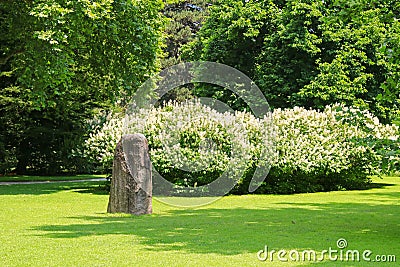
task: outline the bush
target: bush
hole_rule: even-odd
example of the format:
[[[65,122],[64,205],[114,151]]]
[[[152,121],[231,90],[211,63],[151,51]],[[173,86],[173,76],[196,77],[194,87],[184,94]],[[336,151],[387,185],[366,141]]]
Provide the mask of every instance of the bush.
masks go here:
[[[7,150],[6,150],[4,145],[0,141],[0,175],[3,175],[11,173],[16,165],[17,165],[17,161],[15,153],[15,149]]]
[[[169,103],[164,106],[147,110],[142,109],[126,118],[125,129],[121,118],[114,115],[96,128],[86,142],[82,151],[86,158],[96,162],[105,169],[110,169],[116,144],[124,132],[139,132],[144,134],[149,141],[150,155],[154,166],[162,176],[171,182],[183,186],[200,186],[209,183],[217,178],[225,171],[229,170],[234,176],[241,172],[240,178],[231,193],[245,194],[256,166],[271,163],[271,171],[257,192],[262,193],[289,193],[352,189],[364,188],[369,182],[368,175],[380,173],[389,166],[398,166],[398,155],[392,153],[392,147],[398,145],[399,130],[397,126],[380,124],[378,120],[368,112],[337,105],[327,107],[323,112],[296,107],[292,109],[276,109],[273,113],[273,128],[268,118],[258,119],[246,112],[220,113],[196,102]],[[277,134],[274,140],[270,137],[273,133]]]
[[[82,166],[81,168],[91,173],[111,173],[112,169],[112,163],[116,146],[121,137],[123,124],[121,115],[117,113],[111,113],[107,115],[103,113],[99,113],[97,116],[87,123],[88,127],[89,136],[84,142],[84,143],[74,148],[71,153],[70,158],[80,161]]]
[[[347,107],[340,106],[336,106],[336,117],[346,123],[362,129],[363,134],[360,138],[352,140],[363,146],[372,148],[380,159],[373,164],[377,172],[385,174],[392,174],[400,171],[400,141],[399,143],[400,130],[399,126],[393,125],[381,124],[378,119],[369,112]]]
[[[241,184],[245,173],[262,158],[267,162],[267,156],[273,146],[270,136],[270,121],[267,117],[259,120],[247,112],[221,113],[197,102],[189,101],[182,104],[170,102],[164,106],[150,110],[143,109],[128,118],[126,131],[130,133],[138,132],[142,133],[148,138],[151,158],[154,166],[163,177],[176,185],[196,187],[208,184],[221,176],[225,172],[230,179],[239,178],[235,181]]]
[[[368,175],[382,172],[382,156],[377,152],[374,144],[382,140],[398,139],[398,127],[381,125],[377,119],[366,111],[336,105],[332,107],[328,106],[323,112],[298,107],[282,110],[277,108],[273,114],[274,122],[277,132],[276,148],[279,156],[274,160],[271,172],[258,192],[279,193],[311,192],[350,189],[357,189],[365,187],[369,183]],[[369,145],[367,140],[373,141]]]

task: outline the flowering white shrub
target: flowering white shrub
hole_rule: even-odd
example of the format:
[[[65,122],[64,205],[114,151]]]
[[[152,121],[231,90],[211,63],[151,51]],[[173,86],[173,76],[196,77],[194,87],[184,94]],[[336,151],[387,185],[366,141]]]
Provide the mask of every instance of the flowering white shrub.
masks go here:
[[[198,186],[208,184],[220,176],[224,172],[228,172],[228,177],[241,177],[245,171],[251,167],[254,161],[259,161],[262,156],[265,162],[270,159],[266,157],[273,149],[272,139],[268,135],[272,133],[269,118],[258,119],[247,112],[221,113],[197,102],[189,101],[183,104],[174,103],[170,102],[164,106],[150,110],[141,109],[125,118],[125,133],[143,133],[148,139],[150,150],[150,155],[154,166],[163,177],[176,184],[188,186]]]
[[[89,136],[85,141],[83,145],[74,149],[72,152],[72,157],[83,157],[91,167],[91,171],[96,171],[106,173],[111,171],[112,163],[116,146],[121,137],[123,124],[122,117],[120,114],[111,113],[105,116],[105,115],[101,113],[91,121],[88,123],[90,130]]]
[[[368,137],[373,137],[379,139],[397,140],[398,136],[398,127],[393,125],[383,125],[379,123],[378,119],[372,116],[369,112],[360,113],[364,119],[360,120],[360,117],[352,118],[347,112],[348,108],[337,106],[328,107],[322,112],[297,107],[283,110],[279,109],[275,110],[273,114],[274,122],[278,129],[277,136],[277,148],[280,154],[278,160],[274,163],[279,169],[314,173],[321,169],[327,172],[335,173],[339,173],[352,167],[351,162],[355,155],[362,155],[368,152],[369,147],[357,141],[363,140]],[[363,166],[366,170],[370,168],[370,163]]]
[[[191,186],[198,186],[209,183],[219,177],[223,172],[228,170],[232,176],[242,173],[236,192],[245,193],[256,165],[270,163],[273,168],[258,192],[286,193],[359,188],[368,182],[367,175],[379,170],[383,159],[388,157],[377,150],[387,147],[377,144],[377,140],[388,141],[398,144],[399,130],[397,126],[380,124],[378,120],[368,112],[337,105],[329,106],[322,112],[296,107],[292,109],[275,109],[271,118],[258,119],[246,112],[220,113],[197,102],[187,102],[182,104],[169,103],[164,106],[148,110],[142,109],[122,119],[114,115],[92,133],[85,143],[83,153],[87,157],[111,169],[114,150],[123,133],[143,133],[149,141],[150,153],[153,165],[164,178],[178,185]]]
[[[359,188],[368,182],[367,175],[379,170],[381,156],[375,151],[373,146],[366,145],[366,139],[371,137],[386,140],[390,139],[397,140],[398,136],[398,128],[394,126],[383,125],[368,112],[362,112],[357,109],[351,109],[338,105],[325,107],[324,113],[299,107],[284,110],[276,109],[273,114],[274,122],[277,128],[276,145],[278,156],[273,163],[273,168],[265,183],[264,191],[284,193],[344,189]]]
[[[336,113],[336,117],[344,123],[352,125],[362,129],[362,136],[353,141],[357,141],[360,145],[372,148],[376,153],[379,158],[379,161],[375,162],[375,166],[376,170],[387,174],[395,173],[400,171],[400,149],[399,126],[395,125],[389,125],[381,124],[377,118],[367,111],[361,111],[358,109],[337,105],[333,107]]]

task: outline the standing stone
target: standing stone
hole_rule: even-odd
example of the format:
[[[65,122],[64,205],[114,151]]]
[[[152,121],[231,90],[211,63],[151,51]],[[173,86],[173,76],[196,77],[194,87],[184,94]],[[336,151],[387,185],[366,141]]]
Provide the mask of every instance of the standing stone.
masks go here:
[[[115,152],[113,163],[112,177],[109,201],[107,211],[110,213],[126,213],[138,215],[152,213],[152,182],[151,163],[149,155],[147,138],[141,134],[126,134],[118,143]]]

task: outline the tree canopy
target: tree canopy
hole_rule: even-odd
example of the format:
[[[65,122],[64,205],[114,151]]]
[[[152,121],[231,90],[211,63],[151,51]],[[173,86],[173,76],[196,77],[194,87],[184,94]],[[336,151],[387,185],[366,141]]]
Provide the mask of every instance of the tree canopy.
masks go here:
[[[221,62],[237,68],[251,77],[260,87],[266,96],[272,107],[289,107],[297,105],[322,109],[325,105],[337,102],[371,110],[385,122],[396,121],[400,104],[399,58],[400,6],[399,1],[381,0],[366,1],[362,0],[351,1],[337,0],[316,1],[306,0],[291,0],[287,1],[273,0],[253,1],[221,0],[211,8],[209,17],[200,31],[197,39],[186,47],[184,58],[194,60],[207,60]],[[235,101],[235,96],[228,95],[220,90],[213,90],[213,96]],[[209,89],[197,92],[201,94],[211,94]]]
[[[30,168],[46,173],[58,172],[67,166],[66,150],[85,133],[84,122],[92,113],[95,108],[109,106],[117,102],[123,104],[139,85],[154,71],[158,68],[157,59],[160,49],[163,21],[160,11],[162,4],[159,0],[105,0],[91,1],[87,0],[73,1],[60,0],[40,1],[16,1],[6,0],[0,2],[1,25],[0,46],[0,65],[1,69],[0,84],[2,92],[0,97],[1,125],[1,137],[2,157],[15,157],[18,162],[18,170],[23,172]]]

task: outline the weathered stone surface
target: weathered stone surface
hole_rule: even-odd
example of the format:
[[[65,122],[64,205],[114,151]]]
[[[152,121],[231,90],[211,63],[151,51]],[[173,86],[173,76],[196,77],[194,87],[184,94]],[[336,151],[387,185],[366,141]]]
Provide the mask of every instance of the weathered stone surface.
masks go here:
[[[111,187],[108,208],[108,213],[128,213],[138,215],[152,213],[152,182],[151,163],[149,155],[147,139],[141,134],[129,134],[123,136],[117,145],[115,152],[113,164]]]

